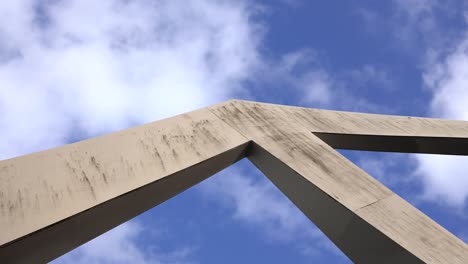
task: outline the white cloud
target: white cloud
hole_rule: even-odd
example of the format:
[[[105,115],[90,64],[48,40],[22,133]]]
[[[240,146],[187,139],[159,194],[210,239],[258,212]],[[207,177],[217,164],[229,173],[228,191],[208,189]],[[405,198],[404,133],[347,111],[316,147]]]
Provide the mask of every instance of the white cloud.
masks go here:
[[[394,9],[386,20],[381,20],[378,29],[390,32],[397,47],[406,49],[421,65],[416,65],[422,72],[423,85],[432,93],[432,99],[428,109],[431,116],[450,119],[468,120],[468,32],[466,25],[462,28],[456,26],[450,27],[447,23],[457,23],[463,20],[468,6],[462,1],[449,1],[445,3],[427,0],[392,0]],[[466,174],[468,170],[468,158],[439,155],[411,155],[418,164],[413,173],[423,184],[422,198],[425,200],[461,208],[465,207],[468,196],[468,178]],[[372,10],[361,9],[357,11],[367,23],[379,22],[375,17],[376,13]],[[370,169],[383,165],[378,162],[366,164]]]
[[[394,187],[401,184],[407,184],[415,180],[414,176],[411,172],[414,168],[415,164],[407,162],[411,161],[410,154],[402,153],[393,153],[371,152],[360,152],[357,158],[356,164],[370,175],[389,187]]]
[[[457,48],[450,53],[445,59],[434,64],[429,65],[424,75],[424,81],[427,87],[432,90],[433,96],[431,106],[432,115],[442,118],[464,120],[468,120],[468,36],[458,44]],[[415,157],[419,163],[417,173],[423,180],[425,187],[425,197],[430,200],[448,203],[448,204],[461,207],[465,205],[468,198],[468,157],[461,156],[457,157],[437,155],[417,155]]]
[[[262,55],[261,48],[265,29],[256,17],[260,9],[248,0],[240,1],[223,0],[163,1],[88,0],[50,1],[20,0],[0,3],[0,137],[0,159],[7,158],[64,144],[75,137],[83,138],[167,117],[228,99],[234,96],[242,97],[251,96],[244,86],[245,81],[258,78],[258,73],[272,70],[279,60]],[[286,203],[273,194],[271,187],[241,178],[233,181],[217,181],[226,191],[220,194],[226,199],[233,199],[240,204],[235,214],[238,219],[249,219],[254,226],[263,225],[263,219],[267,229],[280,228],[286,235],[274,239],[292,241],[294,236],[315,238],[315,233],[308,222],[291,203]],[[143,249],[135,238],[148,228],[130,221],[59,259],[63,263],[169,263],[186,262],[189,257],[186,248],[155,254]],[[289,70],[270,73],[275,78],[309,93],[308,100],[325,103],[330,100],[328,74],[314,67],[298,75]],[[245,190],[249,196],[257,197],[255,205],[224,188],[233,183],[238,190]],[[296,61],[292,67],[308,57],[296,52]]]
[[[245,223],[254,224],[262,229],[267,234],[270,239],[288,241],[304,236],[313,237],[317,235],[312,223],[288,200],[281,197],[273,185],[266,180],[262,181],[255,180],[251,175],[240,174],[240,171],[231,170],[227,173],[214,177],[201,186],[202,192],[210,197],[220,197],[223,203],[234,210],[233,215],[234,218]]]
[[[438,28],[437,18],[434,14],[436,8],[440,8],[442,4],[438,5],[435,1],[427,0],[394,0],[393,2],[395,9],[393,16],[390,23],[394,23],[391,33],[400,46],[410,51],[421,49],[421,45],[425,46],[429,45],[433,47],[441,45],[442,39],[437,39],[441,34],[439,26]]]
[[[137,239],[142,236],[147,228],[135,221],[129,221],[115,228],[101,236],[92,240],[66,255],[52,262],[56,264],[81,263],[86,264],[90,263],[109,264],[129,263],[150,264],[158,264],[171,263],[185,264],[192,263],[191,259],[193,251],[192,247],[182,247],[170,251],[162,252],[155,246],[148,250],[141,248]],[[161,238],[152,238],[151,244],[159,243]],[[151,229],[157,228],[152,225]]]
[[[344,73],[345,77],[347,78],[347,82],[355,83],[361,86],[372,86],[368,84],[378,85],[381,90],[394,90],[394,83],[392,79],[389,75],[389,73],[380,67],[373,65],[366,64],[360,68],[350,70]],[[372,89],[377,89],[373,87]]]
[[[435,155],[418,155],[414,157],[419,163],[415,174],[420,176],[425,187],[423,197],[427,200],[440,203],[445,203],[454,206],[462,208],[465,204],[468,197],[468,183],[467,176],[468,164],[467,166],[468,158],[463,156],[459,156],[455,157],[451,156]]]
[[[260,62],[259,45],[262,35],[262,26],[253,20],[255,9],[245,1],[154,1],[83,1],[17,1],[2,3],[0,9],[0,123],[2,139],[0,157],[5,158],[62,144],[68,135],[77,130],[93,135],[126,127],[130,124],[148,122],[211,104],[243,93],[242,82],[253,76]]]
[[[393,91],[394,83],[388,72],[378,66],[367,64],[359,68],[336,71],[332,71],[321,61],[327,61],[326,57],[310,49],[300,49],[283,55],[278,62],[270,62],[261,69],[266,72],[261,80],[269,87],[276,87],[287,91],[287,99],[294,99],[294,103],[305,107],[336,108],[343,109],[349,111],[381,112],[384,107],[380,104],[375,104],[362,95],[371,90],[380,90],[387,93]],[[392,111],[388,109],[383,109],[387,112]]]
[[[463,11],[466,6],[466,1],[454,0],[442,1],[422,0],[393,0],[386,3],[388,8],[380,9],[359,7],[355,9],[355,14],[362,19],[363,25],[369,33],[376,34],[389,40],[384,44],[384,48],[398,49],[401,52],[405,52],[405,55],[414,60],[419,64],[425,63],[425,53],[432,49],[442,53],[453,47],[452,46],[453,40],[459,38],[460,36],[457,24],[463,19],[464,13]]]
[[[0,159],[28,153],[64,144],[73,137],[87,137],[170,116],[215,103],[246,92],[242,86],[243,82],[253,77],[262,60],[259,49],[263,34],[262,26],[255,18],[256,7],[248,1],[132,1],[110,0],[95,1],[89,0],[51,1],[18,0],[0,2],[0,137]],[[185,262],[189,257],[184,247],[164,254],[144,251],[135,239],[146,227],[130,223],[126,223],[65,256],[59,262],[104,263],[170,263]]]
[[[252,169],[247,170],[243,170],[236,167],[223,172],[219,175],[209,179],[200,186],[201,193],[211,201],[215,201],[221,205],[232,210],[232,216],[235,221],[244,224],[265,235],[265,242],[273,241],[279,243],[294,243],[294,247],[301,253],[307,255],[320,254],[320,250],[326,250],[340,256],[344,256],[306,216],[264,176],[258,177],[256,174],[252,173]]]
[[[302,77],[297,85],[302,87],[302,92],[303,96],[302,101],[306,104],[311,104],[316,103],[320,105],[326,105],[330,104],[332,96],[331,92],[332,82],[331,78],[326,72],[322,71],[316,71],[314,72],[309,72],[302,76]]]
[[[407,19],[412,21],[417,19],[425,13],[431,13],[433,8],[436,4],[434,1],[428,0],[394,0],[394,1],[400,12],[404,12],[408,16]]]
[[[334,90],[334,84],[333,79],[325,68],[320,63],[320,59],[311,49],[301,49],[284,54],[278,61],[272,61],[266,63],[262,69],[266,73],[261,77],[260,82],[264,82],[268,86],[276,87],[288,91],[288,97],[294,98],[299,104],[310,106],[326,106],[332,103],[332,94]]]

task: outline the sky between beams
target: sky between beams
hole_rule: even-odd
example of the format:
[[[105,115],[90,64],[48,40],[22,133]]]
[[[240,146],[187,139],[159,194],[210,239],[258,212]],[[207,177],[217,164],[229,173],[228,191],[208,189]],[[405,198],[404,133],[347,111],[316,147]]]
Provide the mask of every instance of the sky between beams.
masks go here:
[[[468,51],[467,5],[462,1],[448,1],[443,4],[426,0],[360,1],[307,1],[293,0],[271,1],[163,1],[19,0],[0,3],[0,129],[0,158],[6,158],[44,149],[160,119],[232,98],[332,109],[403,115],[428,116],[468,120]],[[288,260],[298,263],[347,261],[282,194],[246,162],[242,162],[166,203],[119,227],[58,260],[56,262],[111,263],[176,263],[259,262],[282,263]],[[347,156],[459,237],[467,241],[468,193],[468,163],[465,157],[344,152]]]

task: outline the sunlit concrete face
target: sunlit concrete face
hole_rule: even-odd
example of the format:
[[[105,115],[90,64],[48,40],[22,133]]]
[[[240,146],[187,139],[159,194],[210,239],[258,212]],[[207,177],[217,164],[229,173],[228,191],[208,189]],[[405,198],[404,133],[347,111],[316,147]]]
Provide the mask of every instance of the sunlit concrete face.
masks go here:
[[[49,150],[7,160],[0,161],[0,259],[8,263],[49,261],[176,195],[244,157],[248,158],[353,261],[367,263],[468,263],[468,246],[338,153],[332,148],[466,155],[466,148],[460,148],[468,143],[468,122],[409,117],[376,115],[293,107],[234,100],[228,102],[138,127]]]

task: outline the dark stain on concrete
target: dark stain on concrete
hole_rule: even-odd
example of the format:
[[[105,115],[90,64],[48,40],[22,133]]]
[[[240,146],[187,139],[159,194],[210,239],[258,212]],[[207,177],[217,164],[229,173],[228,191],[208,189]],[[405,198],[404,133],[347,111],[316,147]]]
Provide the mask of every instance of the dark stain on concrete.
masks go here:
[[[95,191],[86,173],[82,169],[82,174],[83,178],[82,179],[86,184],[92,194],[95,199],[96,197]]]
[[[99,171],[100,169],[100,164],[97,162],[95,157],[93,156],[91,156],[90,161],[93,166]]]
[[[106,174],[103,172],[102,175],[103,179],[106,184],[108,184],[108,182]]]
[[[173,157],[177,160],[179,159],[179,155],[178,154],[175,150],[176,149],[172,149],[172,153]]]
[[[8,209],[10,213],[10,214],[14,211],[16,206],[15,205],[15,204],[10,201],[8,203]]]
[[[158,149],[155,146],[154,149],[154,154],[155,158],[159,161],[160,165],[164,172],[165,170],[166,172],[166,166],[165,168],[164,162],[160,154],[159,153]]]
[[[162,138],[163,142],[169,147],[170,147],[170,144],[168,139],[166,135],[163,135]]]

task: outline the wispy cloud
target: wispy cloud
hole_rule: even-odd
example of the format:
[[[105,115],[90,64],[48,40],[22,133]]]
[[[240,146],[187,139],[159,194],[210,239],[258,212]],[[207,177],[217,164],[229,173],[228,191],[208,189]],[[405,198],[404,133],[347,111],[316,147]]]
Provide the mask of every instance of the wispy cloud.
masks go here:
[[[236,221],[250,227],[257,232],[264,235],[266,243],[284,243],[288,244],[292,242],[297,251],[306,255],[320,254],[321,249],[342,256],[342,254],[308,218],[285,196],[266,178],[250,164],[243,167],[236,166],[208,180],[201,185],[200,191],[207,199],[231,210],[231,217]]]
[[[259,18],[262,9],[250,1],[126,1],[112,0],[94,1],[90,0],[48,1],[21,0],[17,1],[5,1],[0,4],[0,105],[0,158],[6,158],[61,145],[70,141],[88,137],[167,117],[218,102],[233,97],[246,97],[253,96],[244,83],[257,79],[260,73],[269,72],[280,61],[286,63],[285,68],[272,72],[274,78],[306,95],[305,100],[327,104],[331,96],[329,92],[331,80],[327,72],[307,64],[298,72],[296,67],[311,58],[302,51],[294,52],[284,57],[270,58],[261,53],[265,27]],[[262,226],[268,238],[277,241],[293,241],[297,236],[309,242],[308,246],[300,250],[310,253],[321,240],[316,238],[317,232],[292,204],[277,196],[270,185],[262,182],[255,182],[243,177],[231,177],[213,183],[223,190],[221,196],[237,205],[235,218],[255,226]],[[58,260],[60,263],[184,263],[191,259],[191,250],[183,247],[169,252],[154,252],[143,249],[136,238],[146,230],[146,226],[129,221]],[[233,186],[244,195],[233,191],[228,186]],[[245,197],[254,197],[255,203]],[[280,232],[270,232],[279,228]]]
[[[0,126],[0,158],[6,158],[61,145],[70,141],[116,130],[181,113],[234,97],[252,97],[264,93],[274,97],[275,91],[267,88],[270,84],[303,105],[329,107],[338,105],[349,110],[371,109],[374,105],[353,95],[343,83],[364,83],[370,80],[388,84],[388,75],[382,70],[371,65],[346,73],[334,74],[322,64],[320,56],[310,49],[297,50],[275,57],[265,56],[263,38],[267,29],[260,18],[262,9],[250,1],[149,1],[91,0],[47,1],[19,0],[0,3]],[[216,178],[206,190],[209,195],[218,195],[233,211],[233,218],[261,230],[268,240],[284,243],[299,240],[298,249],[307,254],[323,248],[332,248],[302,213],[269,183],[249,178],[242,173]],[[61,261],[109,263],[128,262],[152,263],[151,254],[141,248],[135,238],[147,227],[134,223],[127,223],[73,252]],[[188,260],[183,253],[188,251],[182,248],[173,255],[158,254],[162,264]],[[247,89],[247,81],[260,85],[261,89]],[[110,242],[115,247],[105,246]]]
[[[267,91],[269,95],[274,94],[272,99],[278,103],[289,103],[294,102],[294,104],[309,107],[331,108],[352,111],[381,112],[384,107],[368,100],[364,95],[370,90],[374,91],[391,92],[394,86],[394,82],[387,71],[381,67],[375,65],[369,64],[353,69],[345,69],[335,70],[331,69],[327,63],[327,57],[316,51],[308,48],[304,48],[289,52],[278,58],[269,58],[260,69],[264,73],[255,80],[258,87],[268,87]],[[386,113],[392,110],[385,109]],[[258,94],[263,94],[260,90]]]
[[[429,92],[432,98],[430,103],[425,111],[431,116],[452,119],[468,120],[468,90],[467,85],[468,77],[468,29],[465,16],[468,7],[464,1],[453,0],[448,3],[425,0],[394,0],[391,5],[393,9],[387,15],[387,19],[376,19],[378,15],[375,10],[358,9],[357,13],[362,17],[365,23],[371,23],[372,29],[377,25],[379,30],[371,30],[374,33],[389,32],[392,40],[392,45],[409,52],[418,64],[416,68],[421,71],[422,89]],[[468,170],[468,158],[442,155],[412,155],[410,159],[416,161],[416,168],[410,173],[422,183],[421,199],[460,208],[465,207],[468,196],[468,178],[466,174]],[[362,164],[370,169],[379,170],[383,164],[378,161],[369,160]],[[459,25],[447,28],[448,24]]]
[[[429,89],[432,94],[432,101],[429,109],[432,116],[450,119],[468,120],[468,48],[468,27],[466,23],[463,29],[465,36],[459,40],[455,40],[452,44],[449,53],[442,49],[433,49],[427,55],[427,63],[423,75],[424,85]],[[414,157],[419,163],[416,173],[423,181],[425,187],[424,196],[427,200],[447,204],[461,208],[467,203],[468,195],[468,158],[462,156],[458,157],[438,155],[418,155]],[[434,56],[435,52],[439,56]]]
[[[138,240],[146,231],[147,227],[134,220],[123,224],[115,228],[101,236],[92,240],[66,255],[52,262],[56,264],[81,263],[115,264],[126,263],[153,264],[167,264],[171,263],[184,264],[194,263],[193,260],[194,246],[181,246],[177,249],[161,251],[155,244],[163,240],[159,237],[152,237],[150,242],[154,245],[149,250],[142,247]],[[150,229],[155,229],[155,226],[151,226]]]
[[[324,106],[330,104],[333,90],[333,82],[332,77],[322,64],[319,56],[310,49],[301,49],[284,54],[279,58],[274,58],[261,69],[266,73],[259,81],[265,85],[278,89],[283,93],[287,93],[289,98],[294,98],[299,104],[309,105]]]
[[[0,144],[3,158],[63,144],[76,130],[89,136],[126,127],[136,123],[143,123],[211,104],[245,92],[241,83],[252,77],[261,58],[258,47],[262,37],[262,26],[253,20],[256,7],[245,1],[158,1],[154,2],[140,1],[25,1],[1,3],[0,12],[0,105],[1,111],[0,120],[1,134],[4,139]]]
[[[384,184],[391,188],[403,184],[408,184],[416,180],[412,172],[412,171],[416,165],[415,162],[408,163],[409,159],[411,162],[410,154],[396,153],[367,152],[366,152],[360,150],[356,164],[369,174],[377,179]]]
[[[253,77],[262,58],[259,47],[263,34],[263,28],[259,21],[254,19],[257,14],[256,6],[247,1],[127,1],[112,0],[94,1],[90,0],[48,1],[21,0],[0,2],[0,137],[0,159],[53,147],[75,140],[159,119],[191,110],[246,93],[243,82]],[[146,232],[147,226],[131,222],[122,225],[65,256],[58,262],[73,263],[186,263],[192,256],[184,246],[164,253],[145,250],[135,237]]]
[[[426,53],[436,50],[441,52],[445,52],[451,48],[454,40],[460,37],[460,32],[457,25],[463,18],[464,12],[466,5],[465,1],[455,0],[450,0],[445,2],[426,0],[393,0],[385,3],[387,7],[382,10],[378,10],[362,7],[355,8],[355,14],[362,19],[363,24],[369,33],[381,36],[385,33],[385,39],[388,40],[384,48],[397,49],[405,53],[419,64],[424,64],[426,59]],[[446,27],[447,23],[454,26]]]

